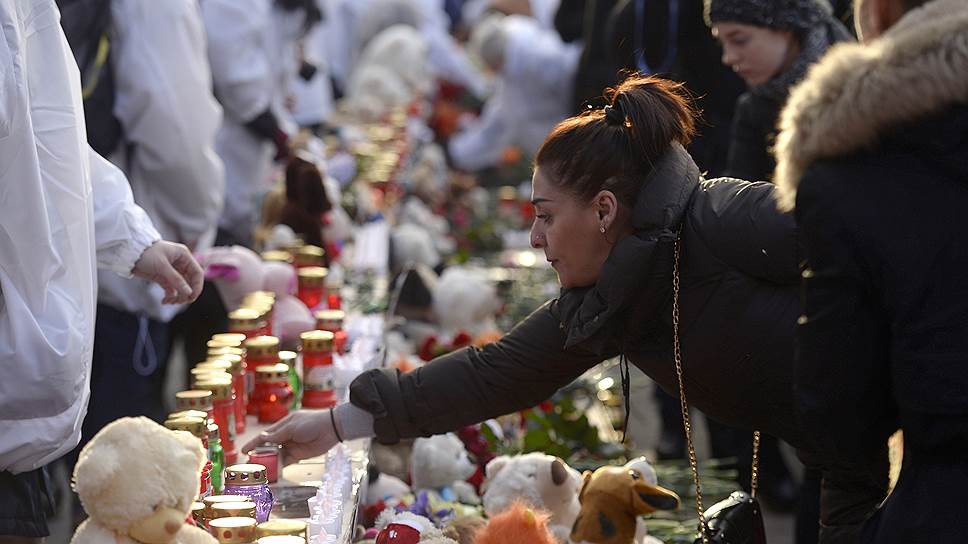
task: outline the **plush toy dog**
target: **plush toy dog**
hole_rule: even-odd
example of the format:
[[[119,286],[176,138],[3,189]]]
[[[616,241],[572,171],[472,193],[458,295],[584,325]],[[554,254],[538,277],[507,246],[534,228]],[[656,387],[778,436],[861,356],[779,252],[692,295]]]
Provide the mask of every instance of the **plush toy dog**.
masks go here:
[[[578,542],[584,541],[594,544],[630,544],[635,541],[637,517],[660,510],[672,510],[677,509],[680,501],[676,494],[649,481],[640,468],[642,460],[637,459],[622,467],[608,466],[584,474],[584,482],[579,497],[581,509],[571,532],[571,541]]]
[[[492,517],[506,510],[516,501],[522,501],[534,508],[546,510],[550,515],[549,523],[552,531],[559,540],[565,541],[581,508],[578,497],[582,484],[582,476],[559,458],[541,453],[530,453],[514,457],[502,456],[493,459],[486,467],[486,479],[483,501],[486,514]]]
[[[206,460],[206,453],[198,439],[183,431],[171,431],[144,417],[119,419],[102,429],[82,450],[73,474],[73,485],[89,518],[80,525],[71,540],[71,544],[216,544],[216,540],[203,530],[185,523],[193,500],[199,490],[200,472]]]

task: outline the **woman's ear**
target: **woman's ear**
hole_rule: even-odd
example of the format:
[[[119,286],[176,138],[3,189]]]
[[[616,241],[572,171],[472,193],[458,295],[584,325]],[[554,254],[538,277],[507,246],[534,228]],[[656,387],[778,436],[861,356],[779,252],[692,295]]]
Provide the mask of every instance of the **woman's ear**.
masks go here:
[[[598,193],[593,201],[599,220],[604,227],[608,228],[615,222],[618,212],[618,202],[614,193],[607,190],[603,190]]]

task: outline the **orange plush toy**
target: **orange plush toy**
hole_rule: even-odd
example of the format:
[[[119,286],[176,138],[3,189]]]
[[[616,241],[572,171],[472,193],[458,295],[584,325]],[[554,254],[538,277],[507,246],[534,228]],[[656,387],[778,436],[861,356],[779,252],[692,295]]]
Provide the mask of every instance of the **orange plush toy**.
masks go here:
[[[504,544],[508,543],[527,544],[558,544],[555,538],[548,528],[549,515],[541,511],[536,511],[521,502],[515,502],[509,509],[490,519],[486,526],[477,532],[474,539],[474,544]]]

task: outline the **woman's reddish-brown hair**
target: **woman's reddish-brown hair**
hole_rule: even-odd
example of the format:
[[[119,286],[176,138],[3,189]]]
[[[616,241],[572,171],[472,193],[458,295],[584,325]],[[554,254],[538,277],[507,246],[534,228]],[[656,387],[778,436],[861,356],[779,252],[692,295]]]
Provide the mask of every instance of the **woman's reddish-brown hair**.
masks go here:
[[[656,161],[676,142],[686,146],[695,133],[697,112],[690,96],[681,84],[656,77],[632,74],[616,87],[607,89],[604,94],[608,108],[590,110],[559,123],[548,136],[535,156],[535,165],[548,173],[551,181],[582,199],[591,200],[600,190],[611,190],[621,204],[632,207],[640,189]]]

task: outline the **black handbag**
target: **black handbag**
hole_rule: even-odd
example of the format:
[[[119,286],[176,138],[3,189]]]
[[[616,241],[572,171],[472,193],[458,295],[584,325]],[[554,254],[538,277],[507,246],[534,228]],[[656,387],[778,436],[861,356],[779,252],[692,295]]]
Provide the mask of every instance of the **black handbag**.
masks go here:
[[[751,490],[750,494],[740,491],[733,492],[728,498],[715,504],[707,510],[703,511],[702,496],[696,455],[694,446],[690,416],[684,386],[679,328],[680,262],[681,254],[681,231],[676,240],[673,276],[673,332],[674,356],[680,396],[680,405],[688,450],[689,461],[696,490],[696,504],[699,521],[699,534],[693,544],[767,544],[761,508],[756,498],[758,478],[760,436],[759,430],[753,433],[753,448]]]

